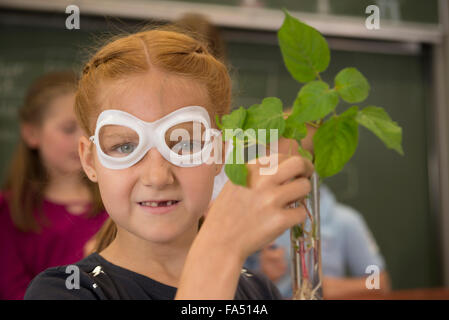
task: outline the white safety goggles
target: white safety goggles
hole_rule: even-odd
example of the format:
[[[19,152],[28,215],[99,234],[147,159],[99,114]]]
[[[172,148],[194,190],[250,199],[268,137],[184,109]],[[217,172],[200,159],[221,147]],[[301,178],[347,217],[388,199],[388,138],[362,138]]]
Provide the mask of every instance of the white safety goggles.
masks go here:
[[[220,135],[220,131],[211,127],[209,113],[204,107],[196,106],[188,106],[179,109],[153,122],[146,122],[126,112],[118,110],[104,110],[98,117],[94,135],[89,138],[96,146],[97,153],[100,161],[103,166],[110,169],[121,169],[128,168],[140,161],[151,148],[155,147],[165,159],[176,166],[185,167],[197,166],[204,163],[210,158],[213,142]]]

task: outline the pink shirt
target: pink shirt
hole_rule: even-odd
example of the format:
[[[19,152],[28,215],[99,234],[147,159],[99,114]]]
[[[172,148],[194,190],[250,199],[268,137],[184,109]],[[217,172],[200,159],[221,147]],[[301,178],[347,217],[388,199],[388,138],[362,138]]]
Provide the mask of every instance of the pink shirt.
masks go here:
[[[50,223],[48,227],[43,227],[39,234],[32,232],[25,233],[18,230],[12,223],[8,206],[3,194],[0,193],[0,299],[22,299],[29,283],[36,275],[50,267],[74,263],[82,259],[84,255],[83,250],[87,241],[92,238],[102,225],[108,216],[105,211],[92,218],[88,218],[85,214],[75,215],[68,212],[64,205],[51,202],[47,200],[43,200],[43,211],[46,215]]]

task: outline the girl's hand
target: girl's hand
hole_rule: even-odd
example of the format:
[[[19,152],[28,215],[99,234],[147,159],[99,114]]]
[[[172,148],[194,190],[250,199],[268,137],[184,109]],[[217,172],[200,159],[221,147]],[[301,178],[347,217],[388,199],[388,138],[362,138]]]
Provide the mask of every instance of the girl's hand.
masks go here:
[[[252,253],[271,242],[291,226],[303,222],[306,216],[306,211],[302,206],[295,208],[286,208],[290,203],[303,199],[311,190],[311,185],[309,179],[313,171],[313,166],[310,161],[299,156],[291,156],[274,154],[269,157],[278,157],[278,171],[271,175],[260,175],[259,170],[262,166],[259,160],[254,164],[248,164],[249,174],[247,187],[235,185],[230,181],[226,183],[218,197],[214,201],[200,230],[189,251],[179,283],[175,299],[234,299],[242,267],[246,258]],[[269,161],[261,163],[274,163]]]
[[[248,181],[248,187],[238,186],[229,181],[225,185],[220,193],[211,206],[206,219],[195,241],[203,241],[211,246],[215,250],[221,250],[235,256],[242,264],[248,256],[271,242],[283,233],[287,229],[299,223],[303,222],[307,213],[302,205],[297,208],[287,208],[288,205],[295,201],[304,199],[311,190],[311,184],[309,179],[314,169],[313,164],[308,160],[299,156],[289,156],[282,154],[274,154],[269,157],[278,156],[278,168],[275,174],[269,175],[261,175],[258,170],[264,167],[259,160],[254,164],[247,164],[249,172]],[[273,163],[267,160],[262,163]]]

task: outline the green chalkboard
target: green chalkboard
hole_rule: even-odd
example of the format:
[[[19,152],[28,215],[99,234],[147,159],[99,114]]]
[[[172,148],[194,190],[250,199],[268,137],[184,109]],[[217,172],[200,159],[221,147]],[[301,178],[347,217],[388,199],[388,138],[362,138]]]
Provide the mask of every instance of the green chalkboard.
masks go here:
[[[0,31],[0,43],[4,44],[0,50],[0,146],[2,151],[0,158],[1,175],[4,176],[7,165],[17,139],[18,132],[17,119],[17,109],[22,105],[27,88],[34,79],[48,71],[68,69],[78,70],[83,54],[83,49],[90,36],[81,32],[70,32],[69,30],[48,28],[13,27],[1,26]]]
[[[370,133],[361,128],[359,148],[343,173],[329,180],[328,184],[336,194],[339,200],[354,207],[361,212],[372,231],[386,260],[392,279],[394,288],[432,287],[442,284],[434,234],[436,228],[431,218],[428,190],[427,161],[427,136],[426,119],[429,106],[429,84],[425,80],[429,75],[429,60],[423,55],[402,55],[340,51],[333,50],[330,69],[323,75],[325,80],[331,81],[336,73],[343,67],[355,66],[371,81],[372,89],[369,99],[366,103],[381,106],[403,127],[404,133],[403,143],[405,154],[404,158],[387,149]],[[97,34],[102,28],[87,30],[65,30],[63,23],[45,27],[46,15],[36,15],[34,22],[23,26],[0,23],[0,120],[0,166],[3,176],[18,134],[16,111],[21,104],[27,87],[35,77],[49,70],[65,68],[79,68],[80,62],[85,59],[86,51],[82,48],[94,46],[92,33]],[[300,87],[290,76],[284,68],[278,46],[274,44],[261,44],[233,42],[231,38],[228,42],[229,61],[233,67],[232,72],[234,90],[233,107],[249,106],[268,96],[279,96],[287,106],[293,102]]]

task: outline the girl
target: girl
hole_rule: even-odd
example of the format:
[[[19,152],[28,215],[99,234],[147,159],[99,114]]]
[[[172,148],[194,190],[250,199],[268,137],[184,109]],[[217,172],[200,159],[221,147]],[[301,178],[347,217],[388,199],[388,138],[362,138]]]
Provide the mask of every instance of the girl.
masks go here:
[[[54,72],[42,76],[33,83],[26,96],[25,102],[19,113],[21,133],[17,150],[12,159],[3,193],[0,194],[0,258],[2,262],[0,269],[0,299],[22,299],[29,282],[39,273],[52,266],[76,262],[83,257],[83,245],[100,227],[106,218],[96,186],[89,181],[83,174],[77,150],[77,143],[81,130],[78,126],[73,108],[74,104],[77,78],[73,72]]]
[[[305,197],[310,190],[309,178],[313,170],[312,163],[301,158],[281,156],[276,174],[263,176],[258,174],[259,164],[249,166],[249,188],[228,183],[209,209],[207,217],[199,230],[200,219],[208,209],[213,189],[214,178],[221,170],[222,162],[209,162],[215,152],[209,149],[212,143],[222,143],[220,136],[213,137],[217,132],[214,118],[229,112],[231,91],[230,79],[225,66],[211,55],[202,43],[185,34],[173,31],[159,29],[132,34],[109,43],[95,54],[84,69],[76,97],[76,114],[86,134],[79,139],[79,152],[84,170],[89,178],[98,184],[104,205],[114,224],[114,229],[104,250],[92,254],[75,265],[80,277],[67,278],[67,267],[51,268],[35,278],[26,293],[26,299],[265,299],[280,298],[278,291],[267,279],[241,271],[247,256],[275,238],[291,226],[304,220],[306,212],[303,208],[285,208],[289,203]],[[195,128],[201,132],[200,139],[195,138]]]

